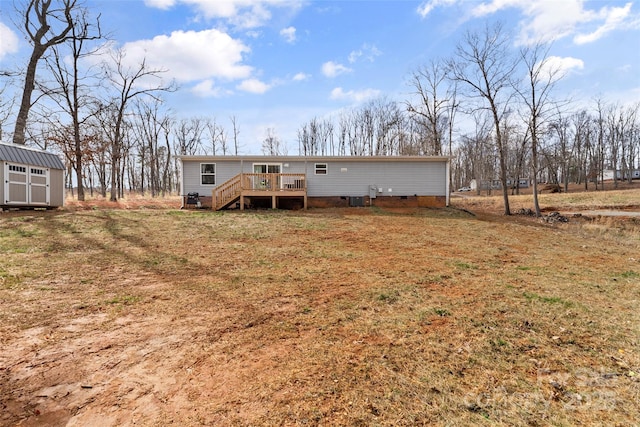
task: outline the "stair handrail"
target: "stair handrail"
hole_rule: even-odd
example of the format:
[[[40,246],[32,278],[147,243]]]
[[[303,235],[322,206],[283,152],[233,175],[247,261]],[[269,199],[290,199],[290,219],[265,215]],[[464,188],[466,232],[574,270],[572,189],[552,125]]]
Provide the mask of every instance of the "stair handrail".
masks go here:
[[[242,173],[235,176],[228,180],[224,183],[217,187],[214,191],[214,197],[216,209],[217,210],[221,208],[227,204],[235,198],[237,198],[241,192],[242,188]]]

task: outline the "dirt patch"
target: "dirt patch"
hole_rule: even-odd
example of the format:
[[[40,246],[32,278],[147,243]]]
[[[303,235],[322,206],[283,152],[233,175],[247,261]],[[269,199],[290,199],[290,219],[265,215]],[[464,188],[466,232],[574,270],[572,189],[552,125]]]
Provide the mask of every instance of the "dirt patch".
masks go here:
[[[577,224],[543,224],[477,211],[473,215],[460,209],[320,209],[307,212],[216,212],[169,209],[77,209],[68,211],[15,213],[0,217],[0,248],[4,253],[0,281],[0,425],[490,425],[587,424],[596,419],[610,425],[630,425],[637,421],[640,357],[637,339],[640,266],[636,229],[606,231]]]

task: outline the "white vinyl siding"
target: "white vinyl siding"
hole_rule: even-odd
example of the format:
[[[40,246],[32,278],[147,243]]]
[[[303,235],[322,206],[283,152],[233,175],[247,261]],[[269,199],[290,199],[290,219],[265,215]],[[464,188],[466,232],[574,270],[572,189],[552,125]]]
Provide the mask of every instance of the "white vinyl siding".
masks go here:
[[[349,158],[339,159],[305,158],[267,157],[262,162],[260,157],[234,158],[226,159],[222,156],[217,156],[209,161],[216,164],[216,186],[201,185],[200,164],[207,163],[207,158],[199,158],[191,160],[187,157],[182,158],[183,195],[194,192],[210,196],[213,189],[241,173],[255,173],[255,165],[276,164],[281,165],[280,172],[294,174],[305,174],[308,193],[308,197],[317,197],[350,196],[354,197],[369,196],[371,186],[381,190],[377,196],[445,196],[447,192],[447,163],[445,158],[434,161],[406,160],[391,158],[383,160],[371,161],[366,158]],[[316,175],[316,164],[327,164],[327,175]]]
[[[446,162],[404,162],[391,160],[387,162],[360,162],[356,160],[336,162],[329,162],[328,167],[336,172],[326,175],[316,177],[311,166],[307,172],[308,195],[320,197],[333,196],[368,196],[370,187],[375,186],[383,191],[376,193],[380,196],[438,196],[446,194]]]

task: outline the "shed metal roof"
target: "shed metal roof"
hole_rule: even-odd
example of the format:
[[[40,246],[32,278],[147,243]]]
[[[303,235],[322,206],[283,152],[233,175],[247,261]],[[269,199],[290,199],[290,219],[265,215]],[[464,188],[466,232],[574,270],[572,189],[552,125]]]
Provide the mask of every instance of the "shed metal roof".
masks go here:
[[[56,154],[28,147],[7,143],[0,142],[0,161],[4,161],[23,164],[63,170],[66,168],[60,158]]]

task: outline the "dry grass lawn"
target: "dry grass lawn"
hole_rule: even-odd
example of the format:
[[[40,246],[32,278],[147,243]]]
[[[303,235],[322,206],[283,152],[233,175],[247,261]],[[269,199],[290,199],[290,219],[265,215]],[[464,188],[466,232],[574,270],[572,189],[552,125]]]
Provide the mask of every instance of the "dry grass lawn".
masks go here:
[[[91,201],[54,212],[13,212],[0,215],[0,425],[40,426],[212,425],[229,426],[321,425],[326,426],[505,425],[574,425],[631,426],[640,422],[640,220],[583,219],[551,225],[534,218],[494,215],[499,199],[455,199],[453,208],[404,210],[358,209],[236,212],[180,211],[175,199],[165,206],[134,202],[125,210]],[[636,192],[627,192],[616,205],[635,205]],[[552,203],[560,210],[573,205],[567,194]]]

